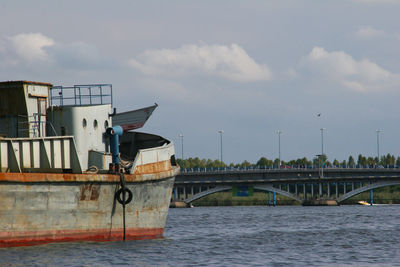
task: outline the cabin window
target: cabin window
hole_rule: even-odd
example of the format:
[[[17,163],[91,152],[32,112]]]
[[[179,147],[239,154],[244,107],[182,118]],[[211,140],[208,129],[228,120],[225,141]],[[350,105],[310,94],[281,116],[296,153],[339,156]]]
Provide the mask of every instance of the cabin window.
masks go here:
[[[87,124],[87,122],[85,118],[84,118],[82,122],[83,128],[86,128]]]
[[[173,166],[177,166],[177,164],[176,160],[175,155],[172,155],[170,159],[172,167]]]
[[[104,127],[106,130],[109,126],[109,122],[106,120],[104,123]]]
[[[97,129],[98,125],[98,123],[96,119],[95,119],[93,123],[94,130],[95,129]]]

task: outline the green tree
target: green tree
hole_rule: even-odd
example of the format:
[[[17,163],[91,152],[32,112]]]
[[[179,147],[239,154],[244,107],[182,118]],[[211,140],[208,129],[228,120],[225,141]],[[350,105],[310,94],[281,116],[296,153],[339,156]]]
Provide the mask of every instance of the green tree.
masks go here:
[[[355,162],[354,158],[350,155],[348,159],[348,165],[351,167],[355,167]]]
[[[340,162],[335,158],[333,162],[334,167],[335,166],[339,166],[340,164]]]
[[[271,166],[273,165],[273,161],[271,160],[266,159],[268,158],[262,157],[257,161],[256,165],[259,166]]]
[[[279,158],[276,158],[273,163],[274,167],[278,168],[279,166],[279,161],[280,163]],[[282,163],[284,162],[282,161],[281,160],[281,165],[284,165]]]
[[[357,164],[360,165],[364,166],[367,165],[367,158],[360,154],[359,153]]]
[[[248,168],[252,166],[252,164],[246,160],[244,161],[240,164],[240,167],[244,168]]]

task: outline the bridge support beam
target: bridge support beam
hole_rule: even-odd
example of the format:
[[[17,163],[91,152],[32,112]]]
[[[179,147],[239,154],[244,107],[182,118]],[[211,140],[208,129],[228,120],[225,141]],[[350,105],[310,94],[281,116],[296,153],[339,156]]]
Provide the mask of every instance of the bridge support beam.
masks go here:
[[[272,192],[268,191],[268,206],[272,205],[271,204],[271,193]]]
[[[313,199],[314,195],[314,185],[315,184],[311,183],[311,196]]]
[[[336,199],[339,197],[339,193],[338,182],[335,182],[336,194]]]
[[[370,204],[373,205],[373,189],[371,189],[370,192]]]
[[[322,183],[319,183],[319,197],[322,197]]]
[[[327,186],[327,198],[329,199],[331,194],[330,191],[330,184],[328,181]]]

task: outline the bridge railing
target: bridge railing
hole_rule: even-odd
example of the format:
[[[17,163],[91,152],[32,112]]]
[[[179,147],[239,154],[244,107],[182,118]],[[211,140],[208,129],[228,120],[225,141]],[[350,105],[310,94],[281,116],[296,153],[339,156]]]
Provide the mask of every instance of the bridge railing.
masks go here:
[[[321,168],[316,165],[302,166],[298,166],[286,165],[279,168],[275,166],[260,166],[238,167],[229,167],[207,168],[208,167],[202,168],[181,168],[181,172],[185,173],[198,172],[219,172],[236,171],[234,172],[241,171],[253,171],[264,170],[268,171],[269,170],[274,171],[279,170],[283,171],[292,170],[301,170],[312,169],[317,170]],[[399,165],[347,165],[343,166],[343,165],[338,166],[333,165],[329,166],[324,166],[324,169],[399,169],[400,167]]]

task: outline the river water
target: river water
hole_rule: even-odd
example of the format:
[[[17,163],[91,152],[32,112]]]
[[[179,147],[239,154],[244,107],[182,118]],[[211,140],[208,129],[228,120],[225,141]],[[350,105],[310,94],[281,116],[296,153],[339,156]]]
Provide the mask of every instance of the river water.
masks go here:
[[[210,207],[186,209],[170,209],[164,235],[164,239],[122,242],[112,242],[98,243],[94,242],[49,244],[40,246],[0,249],[0,266],[208,266],[400,266],[400,205],[383,205],[381,206],[354,206],[320,207],[287,206],[269,207]]]

